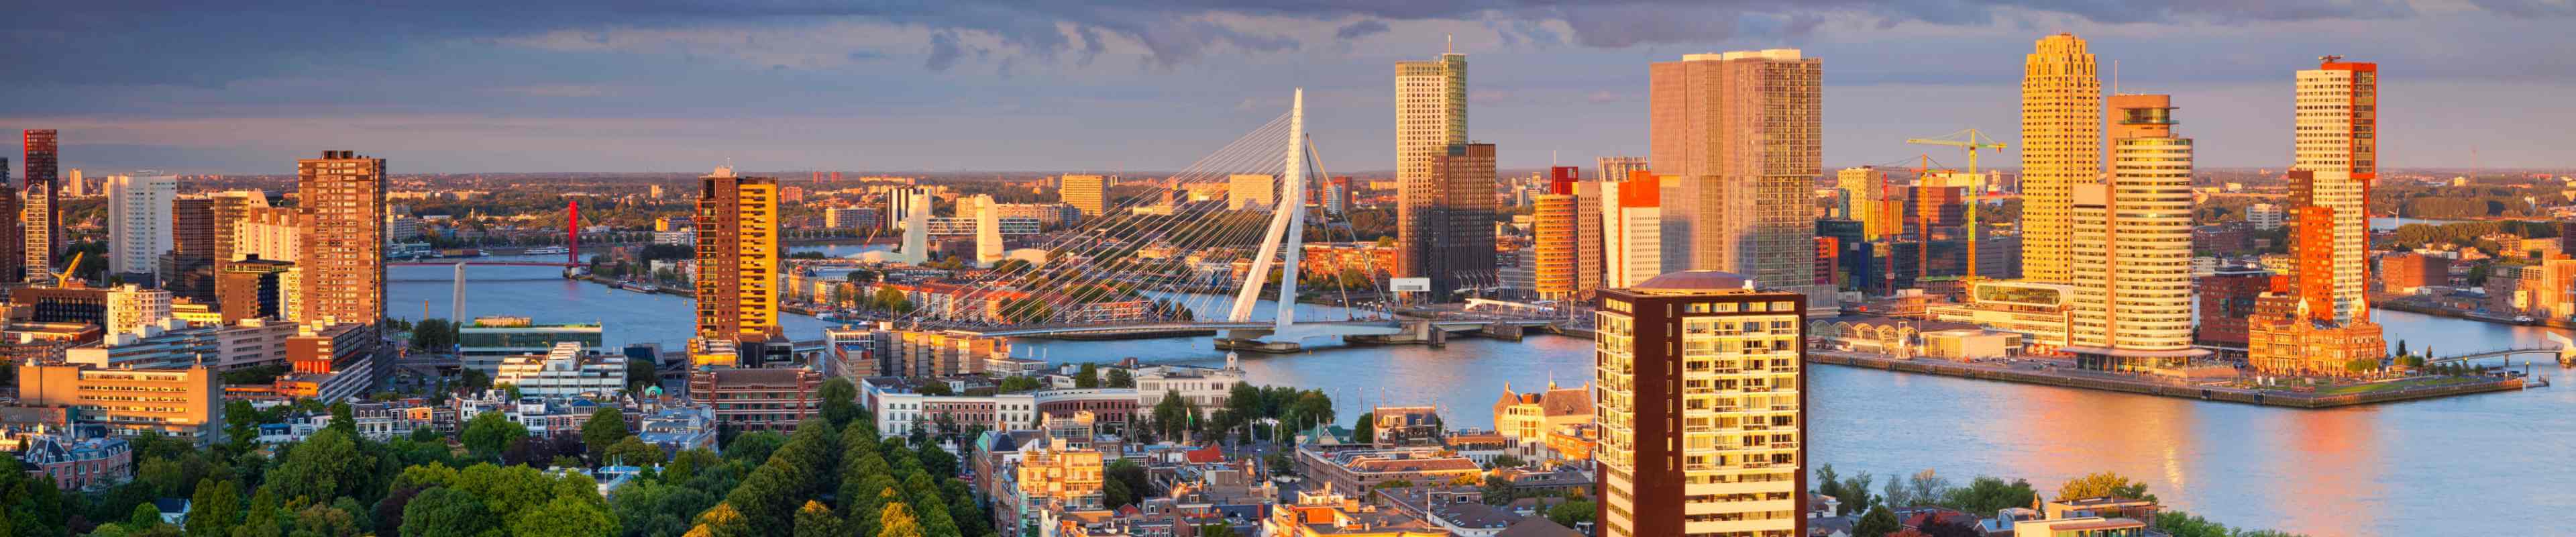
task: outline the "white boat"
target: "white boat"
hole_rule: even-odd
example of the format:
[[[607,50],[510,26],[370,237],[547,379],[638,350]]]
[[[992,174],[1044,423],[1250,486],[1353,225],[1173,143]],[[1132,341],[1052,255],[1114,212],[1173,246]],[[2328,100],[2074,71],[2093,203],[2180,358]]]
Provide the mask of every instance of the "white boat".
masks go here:
[[[561,246],[548,246],[529,249],[523,252],[525,255],[538,255],[561,254],[569,253],[569,249]]]

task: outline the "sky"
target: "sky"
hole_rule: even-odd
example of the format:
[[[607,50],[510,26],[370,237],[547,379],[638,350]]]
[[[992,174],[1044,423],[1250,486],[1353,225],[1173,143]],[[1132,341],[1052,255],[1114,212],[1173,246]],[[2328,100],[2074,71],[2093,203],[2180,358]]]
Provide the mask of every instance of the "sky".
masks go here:
[[[1647,64],[1699,52],[1792,47],[1824,60],[1826,165],[1896,164],[1926,153],[1955,167],[1958,150],[1901,143],[1973,126],[2016,146],[2019,66],[2036,38],[2064,31],[2085,37],[2122,92],[2171,93],[2203,167],[2282,167],[2290,157],[2291,76],[2328,53],[2381,64],[2384,167],[2556,167],[2574,164],[2576,80],[2576,0],[2050,0],[1804,0],[1551,2],[1536,0],[1314,0],[1273,3],[1230,0],[952,1],[693,0],[395,1],[361,8],[282,0],[214,2],[21,2],[0,23],[0,129],[61,129],[64,166],[94,173],[292,173],[293,160],[340,148],[386,158],[395,173],[689,172],[730,162],[745,170],[959,171],[1152,171],[1180,169],[1284,112],[1293,87],[1307,89],[1309,131],[1330,167],[1355,171],[1393,168],[1392,63],[1434,58],[1448,46],[1469,56],[1470,138],[1497,144],[1504,168],[1585,165],[1604,155],[1645,155]]]

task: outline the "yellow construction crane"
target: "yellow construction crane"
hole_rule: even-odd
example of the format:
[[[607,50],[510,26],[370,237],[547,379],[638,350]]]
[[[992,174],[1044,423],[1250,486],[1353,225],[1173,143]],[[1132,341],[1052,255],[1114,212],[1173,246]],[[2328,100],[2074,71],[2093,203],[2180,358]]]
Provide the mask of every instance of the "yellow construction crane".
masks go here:
[[[75,256],[71,259],[69,264],[65,270],[58,272],[51,271],[49,268],[45,269],[48,273],[53,275],[58,285],[62,285],[75,281],[71,276],[77,271],[86,252],[75,252]]]
[[[1909,144],[1934,145],[1965,148],[1968,153],[1968,164],[1967,173],[1970,177],[1968,206],[1965,211],[1966,243],[1966,274],[1962,283],[1972,283],[1977,280],[1977,238],[1981,233],[1977,221],[1977,213],[1982,206],[1986,185],[1978,167],[1980,149],[1991,149],[2000,152],[2008,147],[1984,135],[1974,127],[1936,137],[1928,138],[1910,138],[1905,141]],[[1919,249],[1926,251],[1930,249],[1928,233]]]

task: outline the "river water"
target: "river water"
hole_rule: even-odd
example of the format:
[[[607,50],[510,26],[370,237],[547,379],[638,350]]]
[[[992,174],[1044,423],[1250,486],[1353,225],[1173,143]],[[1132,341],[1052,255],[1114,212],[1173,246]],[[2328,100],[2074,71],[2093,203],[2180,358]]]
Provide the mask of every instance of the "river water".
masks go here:
[[[2236,525],[2273,528],[2316,535],[2512,535],[2552,533],[2576,500],[2576,385],[2332,410],[2299,410],[1822,366],[1809,370],[1812,462],[1833,464],[1846,475],[1863,471],[1890,477],[1932,468],[1959,484],[1979,474],[2027,478],[2046,492],[2075,475],[2108,470],[2142,481],[2169,506]],[[1345,421],[1376,404],[1437,404],[1451,423],[1490,428],[1492,403],[1506,384],[1524,391],[1555,382],[1579,386],[1591,378],[1590,340],[1536,335],[1520,343],[1462,338],[1437,351],[1426,347],[1321,348],[1304,354],[1245,356],[1240,363],[1254,382],[1324,389],[1334,397]],[[676,349],[691,331],[691,303],[684,297],[641,294],[555,278],[555,269],[539,267],[469,268],[467,315],[524,315],[541,322],[601,322],[609,345],[652,341]],[[2544,345],[2547,330],[2385,311],[2375,313],[2391,340],[2442,353]],[[1224,359],[1203,337],[1099,342],[1023,341],[1016,352],[1057,362],[1114,361],[1128,356],[1155,362],[1219,365]],[[448,317],[450,267],[393,267],[387,315]],[[824,322],[789,314],[785,327],[795,339],[818,338]],[[1333,308],[1303,307],[1302,318],[1337,318]],[[2568,371],[2542,364],[2534,374],[2562,381]],[[820,249],[841,256],[866,248],[845,246]]]

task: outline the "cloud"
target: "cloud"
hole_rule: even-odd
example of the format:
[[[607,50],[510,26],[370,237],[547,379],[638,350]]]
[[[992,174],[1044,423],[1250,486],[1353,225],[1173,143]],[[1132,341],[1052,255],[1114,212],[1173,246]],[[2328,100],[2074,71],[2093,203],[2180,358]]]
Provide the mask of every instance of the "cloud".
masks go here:
[[[496,88],[492,90],[498,92],[539,97],[596,97],[606,95],[607,91],[602,87],[594,85],[578,85],[550,84]]]
[[[1335,38],[1341,40],[1352,40],[1389,31],[1389,26],[1382,21],[1372,19],[1368,19],[1341,26],[1335,32]]]
[[[961,45],[955,32],[940,32],[932,35],[929,52],[925,64],[926,68],[932,71],[944,71],[952,67],[965,56],[965,48]]]

